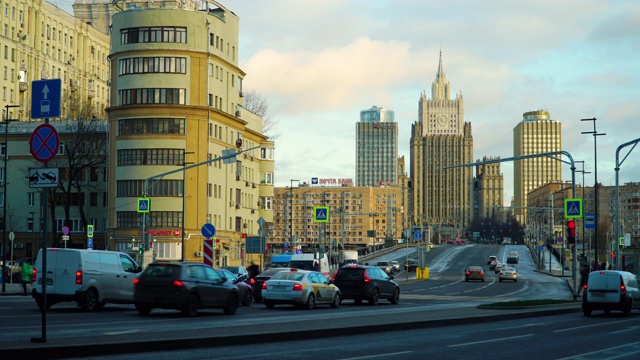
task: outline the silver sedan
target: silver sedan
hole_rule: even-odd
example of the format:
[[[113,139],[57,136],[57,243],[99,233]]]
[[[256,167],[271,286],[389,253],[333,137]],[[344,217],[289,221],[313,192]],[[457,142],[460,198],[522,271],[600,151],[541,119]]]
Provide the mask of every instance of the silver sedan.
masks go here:
[[[279,272],[262,284],[262,301],[266,307],[271,309],[277,304],[291,304],[297,307],[309,310],[313,309],[316,304],[330,304],[332,308],[337,308],[341,302],[341,294],[338,288],[320,272],[296,269],[292,269]]]
[[[517,273],[515,267],[505,266],[504,266],[500,269],[499,276],[499,281],[501,282],[504,280],[511,280],[515,282],[517,282]]]

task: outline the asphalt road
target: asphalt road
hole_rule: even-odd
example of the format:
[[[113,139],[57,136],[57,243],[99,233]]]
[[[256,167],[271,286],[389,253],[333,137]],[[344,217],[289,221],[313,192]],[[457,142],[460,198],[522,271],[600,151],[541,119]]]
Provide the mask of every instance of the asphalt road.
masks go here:
[[[307,312],[284,306],[269,311],[261,303],[239,308],[237,315],[227,316],[216,310],[204,311],[194,319],[183,318],[178,311],[154,310],[149,317],[140,317],[130,305],[107,305],[103,311],[89,314],[81,312],[72,303],[56,305],[47,313],[46,344],[31,343],[30,339],[42,335],[41,316],[32,298],[18,296],[0,297],[0,327],[4,331],[0,340],[0,350],[4,354],[17,353],[45,357],[111,354],[121,352],[129,353],[142,351],[238,344],[246,344],[248,336],[253,343],[263,343],[296,336],[310,337],[409,329],[502,320],[507,318],[548,315],[552,313],[579,310],[579,304],[550,308],[543,311],[535,309],[511,310],[479,310],[477,305],[510,300],[537,298],[572,298],[566,279],[554,277],[536,272],[525,248],[520,249],[522,263],[517,266],[522,279],[516,283],[499,283],[495,274],[488,274],[485,282],[464,282],[463,271],[467,265],[481,265],[489,255],[504,255],[508,249],[504,246],[482,245],[436,247],[428,253],[428,264],[432,270],[430,280],[416,281],[402,273],[396,275],[402,290],[400,305],[392,305],[383,301],[378,307],[358,306],[347,300],[337,309],[322,307]],[[407,255],[404,249],[384,256],[400,258]]]

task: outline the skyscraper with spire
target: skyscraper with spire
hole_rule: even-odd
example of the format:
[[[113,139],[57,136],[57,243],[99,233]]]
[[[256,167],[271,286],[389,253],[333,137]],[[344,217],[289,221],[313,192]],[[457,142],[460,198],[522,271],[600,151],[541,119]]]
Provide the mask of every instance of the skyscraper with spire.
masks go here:
[[[413,204],[410,217],[416,225],[420,224],[454,226],[457,230],[468,226],[472,216],[472,194],[473,174],[471,168],[461,167],[445,169],[445,167],[473,162],[473,140],[470,122],[464,122],[464,102],[461,93],[456,94],[454,99],[451,98],[451,86],[445,75],[441,52],[435,81],[432,83],[431,98],[423,91],[419,100],[419,120],[412,125],[410,144],[410,175],[412,180],[411,193]]]

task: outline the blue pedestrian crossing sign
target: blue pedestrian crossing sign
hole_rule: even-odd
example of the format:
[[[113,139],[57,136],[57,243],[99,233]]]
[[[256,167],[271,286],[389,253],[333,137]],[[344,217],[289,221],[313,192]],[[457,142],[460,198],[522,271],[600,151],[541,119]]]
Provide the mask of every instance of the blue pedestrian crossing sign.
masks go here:
[[[149,213],[150,211],[150,199],[148,198],[138,198],[138,202],[137,211],[139,213]]]
[[[329,219],[329,207],[325,206],[316,206],[318,207],[314,207],[314,222],[326,223]]]
[[[583,218],[582,205],[582,198],[571,198],[564,200],[564,212],[565,218],[569,219],[578,218]]]

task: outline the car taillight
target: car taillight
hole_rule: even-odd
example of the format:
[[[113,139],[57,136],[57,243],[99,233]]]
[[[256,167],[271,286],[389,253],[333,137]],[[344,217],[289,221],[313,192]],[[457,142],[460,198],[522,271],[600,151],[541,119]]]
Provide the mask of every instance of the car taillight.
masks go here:
[[[366,272],[363,275],[364,282],[367,283],[371,282],[371,280],[369,276],[368,276]]]
[[[179,287],[183,287],[184,285],[182,281],[178,280],[174,280],[173,283],[174,286]]]
[[[80,285],[82,284],[82,272],[81,270],[77,270],[75,274],[75,284]]]
[[[626,287],[623,285],[621,285],[620,288],[620,293],[621,297],[626,297]]]
[[[516,275],[517,274],[516,271],[513,271],[513,275]]]
[[[250,282],[251,285],[254,285],[256,282],[254,278],[251,278],[249,282]]]
[[[331,280],[334,281],[335,281],[336,277],[338,273],[337,271],[332,277]]]
[[[133,281],[134,286],[135,285],[139,284],[140,281],[139,278],[135,278]]]
[[[504,274],[501,270],[499,274],[501,275],[505,275]]]
[[[484,271],[480,271],[480,275],[483,275],[484,273]]]
[[[466,271],[466,275],[470,275],[472,273],[470,271]]]
[[[37,277],[37,269],[35,268],[33,268],[31,280],[33,282],[35,282]]]
[[[267,285],[266,282],[263,282],[261,287],[264,291],[265,290],[267,289]]]
[[[302,291],[303,287],[300,283],[295,283],[293,286],[292,291]]]

